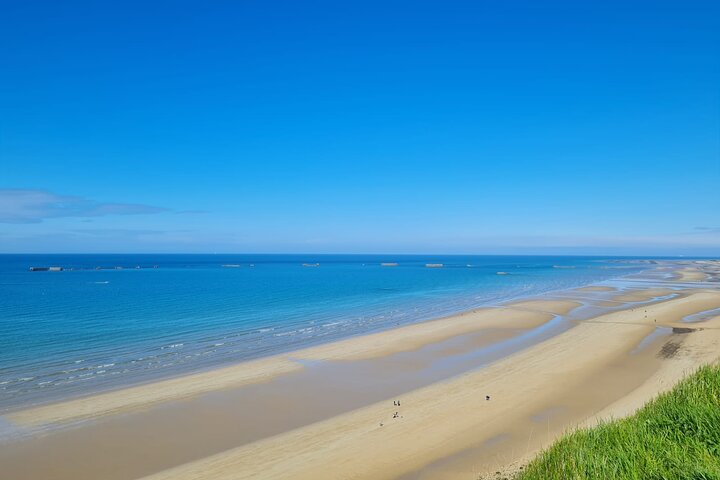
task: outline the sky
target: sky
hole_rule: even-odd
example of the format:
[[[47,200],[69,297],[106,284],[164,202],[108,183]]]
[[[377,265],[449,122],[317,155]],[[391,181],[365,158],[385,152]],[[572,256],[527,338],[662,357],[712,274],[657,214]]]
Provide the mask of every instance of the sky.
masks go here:
[[[558,254],[675,255],[720,255],[720,2],[702,2],[421,2],[228,2],[170,1],[76,2],[0,1],[0,253],[41,252],[230,252]]]

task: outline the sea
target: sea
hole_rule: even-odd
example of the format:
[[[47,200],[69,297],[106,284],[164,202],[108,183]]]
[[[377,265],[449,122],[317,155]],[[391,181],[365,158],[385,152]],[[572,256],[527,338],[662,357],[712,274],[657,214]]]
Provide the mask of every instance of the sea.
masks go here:
[[[206,369],[435,318],[498,302],[601,282],[647,269],[650,265],[633,259],[617,257],[545,256],[352,255],[151,255],[0,255],[0,412]]]

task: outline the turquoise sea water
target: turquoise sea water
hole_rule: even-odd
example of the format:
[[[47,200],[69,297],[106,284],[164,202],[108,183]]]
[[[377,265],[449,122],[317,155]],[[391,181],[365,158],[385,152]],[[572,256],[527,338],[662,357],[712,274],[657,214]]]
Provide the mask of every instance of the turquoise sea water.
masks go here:
[[[440,316],[499,301],[588,284],[636,272],[648,267],[616,258],[590,257],[323,255],[0,255],[0,411],[171,375],[203,369]],[[64,271],[28,271],[31,266],[62,266]],[[428,263],[444,264],[442,268],[427,268]],[[398,266],[381,266],[381,262],[396,262]]]

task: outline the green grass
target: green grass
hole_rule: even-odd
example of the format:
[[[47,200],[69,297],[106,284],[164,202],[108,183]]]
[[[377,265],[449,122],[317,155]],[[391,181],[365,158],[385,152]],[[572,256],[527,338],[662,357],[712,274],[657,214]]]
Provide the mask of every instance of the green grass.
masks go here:
[[[593,428],[579,430],[565,436],[541,454],[516,476],[514,480],[593,479],[601,480],[618,479],[659,480],[701,480],[720,479],[720,366],[706,366],[684,380],[673,389],[650,402],[634,415],[625,419],[608,422]]]

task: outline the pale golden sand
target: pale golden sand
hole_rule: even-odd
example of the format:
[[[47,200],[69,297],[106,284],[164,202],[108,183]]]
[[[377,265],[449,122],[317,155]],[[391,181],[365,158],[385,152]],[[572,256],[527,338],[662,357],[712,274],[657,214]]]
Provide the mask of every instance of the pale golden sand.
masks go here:
[[[677,277],[677,281],[684,282],[698,282],[703,281],[707,278],[707,274],[700,270],[696,268],[688,267],[690,268],[684,268],[676,271]]]
[[[720,361],[720,315],[700,323],[691,325],[683,324],[675,320],[664,325],[671,326],[675,325],[684,328],[691,327],[692,332],[673,335],[669,341],[664,341],[659,354],[673,352],[670,358],[663,359],[658,369],[641,384],[624,396],[577,425],[581,427],[592,427],[600,422],[624,417],[632,414],[650,399],[661,393],[669,390],[683,378],[694,371],[700,365]],[[533,449],[507,461],[498,468],[507,476],[517,472],[519,467],[532,460],[537,451]],[[488,480],[496,476],[488,475]]]
[[[663,362],[660,369],[630,394],[599,412],[596,417],[588,420],[587,424],[593,425],[599,420],[605,420],[629,415],[642,406],[648,399],[661,392],[668,390],[685,376],[693,371],[700,365],[716,361],[720,355],[720,315],[708,320],[691,325],[669,322],[668,326],[676,325],[676,328],[689,327],[695,331],[683,334],[683,338],[677,338],[679,350],[672,356],[673,361]],[[673,342],[669,342],[665,345],[673,345]]]
[[[562,399],[557,396],[573,396],[580,385],[587,385],[588,379],[627,356],[659,324],[675,324],[686,314],[720,306],[720,292],[693,294],[639,309],[622,311],[602,316],[480,370],[409,393],[402,398],[402,418],[392,419],[392,408],[385,402],[380,403],[156,474],[146,479],[225,479],[248,478],[281,479],[358,478],[391,479],[420,470],[425,466],[500,435],[518,418],[525,418]],[[693,366],[716,359],[720,353],[716,347],[720,334],[718,330],[708,329],[691,334],[706,339],[692,342],[692,360],[672,367],[662,367],[677,374]],[[613,407],[618,413],[628,406],[621,399],[627,392],[624,384]],[[527,439],[517,439],[507,446],[511,450],[527,444]],[[634,394],[627,402],[636,402],[642,394]],[[646,378],[637,381],[639,389],[646,383]],[[483,399],[486,393],[493,397],[489,403]],[[487,460],[484,469],[496,467]],[[654,394],[656,390],[648,389],[647,395]],[[613,413],[604,409],[604,416]]]
[[[508,329],[526,329],[538,326],[548,321],[556,314],[564,314],[580,305],[578,302],[563,300],[531,300],[510,303],[502,307],[480,309],[445,318],[399,328],[379,333],[327,344],[293,353],[292,357],[320,360],[353,360],[383,356],[398,352],[414,350],[424,345],[487,328]]]

